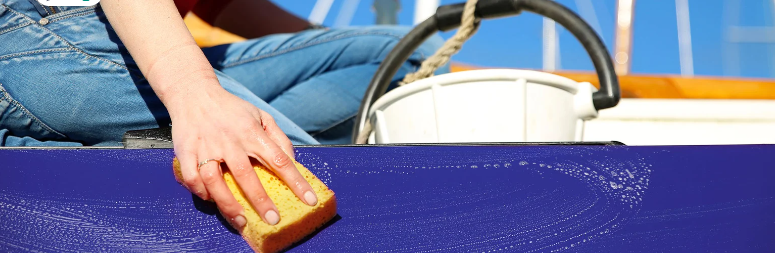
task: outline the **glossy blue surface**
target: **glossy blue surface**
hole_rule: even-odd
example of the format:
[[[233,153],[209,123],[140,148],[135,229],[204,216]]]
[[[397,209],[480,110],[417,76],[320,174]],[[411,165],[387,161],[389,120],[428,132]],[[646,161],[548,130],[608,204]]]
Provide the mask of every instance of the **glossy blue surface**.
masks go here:
[[[333,147],[299,148],[297,158],[336,191],[339,217],[318,233],[290,250],[294,252],[477,252],[504,251],[533,252],[771,252],[775,251],[775,175],[775,145],[767,146],[718,146],[652,147],[602,146],[358,147]],[[52,252],[169,251],[250,252],[244,240],[225,227],[213,207],[198,200],[176,183],[171,172],[172,150],[0,150],[0,252],[41,251]]]

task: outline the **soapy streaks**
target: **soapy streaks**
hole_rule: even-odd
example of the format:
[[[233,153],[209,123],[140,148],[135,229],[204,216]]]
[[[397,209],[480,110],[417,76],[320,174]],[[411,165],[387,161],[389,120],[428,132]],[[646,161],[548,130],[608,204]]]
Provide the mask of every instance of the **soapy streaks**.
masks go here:
[[[366,223],[370,226],[386,228],[375,235],[372,231],[368,238],[376,242],[372,249],[404,240],[408,246],[374,251],[379,252],[442,252],[452,250],[476,251],[480,249],[520,251],[520,252],[565,250],[565,243],[574,247],[615,231],[628,221],[637,211],[648,184],[648,164],[641,162],[611,163],[605,157],[597,158],[591,155],[580,162],[568,161],[545,163],[540,162],[553,153],[511,153],[508,160],[496,152],[469,156],[484,163],[445,163],[447,154],[431,153],[418,159],[399,159],[380,162],[376,167],[342,171],[346,174],[337,180],[358,178],[359,182],[347,188],[363,188],[358,194],[338,194],[341,203],[349,203],[352,208],[340,207],[340,215],[348,219],[358,219],[355,224]],[[356,168],[371,162],[359,160],[335,161],[338,167]],[[448,237],[448,245],[423,244],[423,236],[433,238]],[[455,182],[424,182],[435,175]],[[490,185],[483,185],[481,180],[466,180],[466,178],[486,178]],[[381,190],[391,186],[401,191],[394,192]],[[353,251],[362,251],[366,248],[348,248]],[[346,227],[350,231],[358,231],[357,227]],[[575,150],[576,154],[584,154],[584,150]],[[354,232],[350,232],[355,236],[366,236]],[[395,176],[402,180],[389,180]],[[416,163],[433,165],[423,166]]]
[[[772,252],[775,243],[768,237],[775,233],[775,187],[770,182],[775,175],[765,154],[775,153],[775,147],[732,147],[721,149],[697,147],[553,147],[381,147],[359,148],[298,148],[296,157],[336,192],[340,218],[289,252],[617,252],[636,251],[653,252],[720,251]],[[0,151],[0,158],[5,161],[0,170],[0,252],[121,252],[132,251],[173,252],[250,252],[240,236],[229,231],[211,208],[194,202],[190,194],[175,182],[170,171],[171,150],[82,150],[30,151]]]
[[[18,192],[0,191],[0,209],[7,211],[0,212],[0,220],[13,221],[0,223],[0,244],[30,250],[40,250],[48,252],[78,252],[83,245],[96,245],[102,252],[137,251],[172,252],[210,250],[197,242],[205,240],[217,240],[221,237],[233,235],[213,228],[221,225],[219,221],[208,215],[186,215],[196,213],[190,199],[167,200],[141,199],[104,200],[69,198],[46,199]],[[225,245],[224,250],[244,250],[244,245]]]

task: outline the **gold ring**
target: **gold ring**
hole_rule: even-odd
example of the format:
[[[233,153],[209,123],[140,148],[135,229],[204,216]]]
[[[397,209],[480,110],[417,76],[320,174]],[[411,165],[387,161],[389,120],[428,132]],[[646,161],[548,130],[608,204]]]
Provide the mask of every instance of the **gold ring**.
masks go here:
[[[199,169],[204,165],[211,161],[221,161],[218,159],[208,159],[206,160],[205,160],[199,163],[198,168]]]

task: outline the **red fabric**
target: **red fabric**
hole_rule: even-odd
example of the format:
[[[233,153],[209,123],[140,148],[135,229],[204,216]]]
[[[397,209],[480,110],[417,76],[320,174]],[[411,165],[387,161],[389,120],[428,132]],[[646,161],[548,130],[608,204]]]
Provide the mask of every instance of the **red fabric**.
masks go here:
[[[220,12],[231,0],[174,0],[176,6],[178,10],[182,17],[186,17],[185,16],[189,11],[193,12],[200,18],[206,22],[212,24]]]
[[[199,0],[175,0],[174,2],[181,16],[182,17],[186,17],[185,16],[189,11],[193,10],[194,7],[198,1]]]

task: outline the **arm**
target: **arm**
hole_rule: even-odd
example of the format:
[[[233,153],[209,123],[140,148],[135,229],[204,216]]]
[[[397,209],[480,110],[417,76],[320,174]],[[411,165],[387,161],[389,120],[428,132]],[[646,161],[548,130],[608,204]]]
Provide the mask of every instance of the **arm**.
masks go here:
[[[267,0],[200,0],[194,8],[193,13],[200,17],[207,23],[248,39],[261,37],[269,34],[286,33],[293,33],[301,31],[309,27],[311,23],[288,12]]]
[[[121,40],[125,45],[154,90],[165,105],[170,106],[174,101],[174,95],[184,96],[206,86],[213,86],[218,85],[214,72],[202,52],[198,47],[182,21],[172,1],[168,0],[159,1],[145,0],[106,0],[101,3],[109,21]],[[196,78],[210,80],[209,82],[198,82],[194,85],[176,85]]]
[[[278,175],[286,184],[299,186],[292,188],[298,197],[313,206],[316,202],[314,192],[292,163],[292,144],[274,122],[271,116],[223,89],[220,85],[214,71],[186,28],[172,0],[102,0],[101,5],[110,23],[136,62],[153,89],[168,110],[173,123],[173,137],[175,154],[180,163],[184,186],[203,199],[213,198],[223,214],[237,230],[241,231],[246,223],[243,209],[233,196],[223,180],[219,162],[215,161],[198,166],[199,162],[209,159],[221,160],[229,167],[238,184],[246,194],[251,204],[266,222],[273,225],[279,221],[278,209],[267,196],[251,165],[250,158],[261,161]]]

